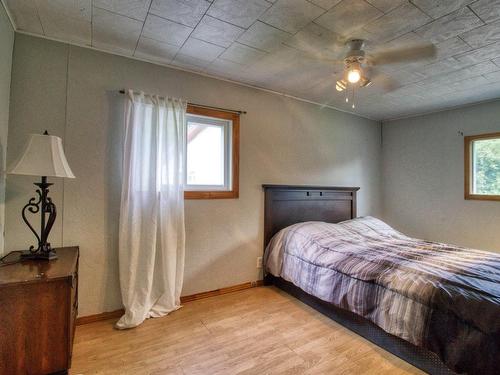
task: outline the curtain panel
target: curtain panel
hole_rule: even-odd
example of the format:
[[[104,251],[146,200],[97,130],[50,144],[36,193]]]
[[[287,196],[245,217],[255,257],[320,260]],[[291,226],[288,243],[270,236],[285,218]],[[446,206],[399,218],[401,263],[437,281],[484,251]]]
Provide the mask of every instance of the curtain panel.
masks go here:
[[[115,327],[122,329],[134,327],[151,317],[161,317],[181,307],[180,300],[184,268],[185,244],[183,181],[185,133],[184,128],[187,103],[181,100],[137,93],[129,89],[127,97],[125,123],[123,165],[123,180],[121,200],[119,231],[119,264],[121,292],[125,313],[117,323]]]

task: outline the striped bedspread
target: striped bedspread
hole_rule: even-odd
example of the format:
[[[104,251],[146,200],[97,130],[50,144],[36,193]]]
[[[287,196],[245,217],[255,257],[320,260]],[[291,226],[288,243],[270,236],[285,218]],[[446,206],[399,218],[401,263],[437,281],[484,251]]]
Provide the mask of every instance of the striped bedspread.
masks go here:
[[[407,237],[376,218],[366,217],[335,224],[319,222],[308,222],[292,225],[276,234],[268,246],[265,259],[267,271],[292,283],[308,293],[368,319],[389,333],[434,352],[453,370],[459,373],[482,374],[498,374],[500,370],[500,254],[469,249]]]

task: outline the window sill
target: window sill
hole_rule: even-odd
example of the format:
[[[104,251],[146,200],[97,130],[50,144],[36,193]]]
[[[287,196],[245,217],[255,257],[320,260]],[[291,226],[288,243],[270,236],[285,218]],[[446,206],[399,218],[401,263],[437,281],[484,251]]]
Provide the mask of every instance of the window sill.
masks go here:
[[[235,199],[239,198],[238,191],[184,191],[184,199]]]
[[[468,194],[466,192],[465,199],[468,200],[474,200],[493,201],[500,201],[500,195],[486,195]]]

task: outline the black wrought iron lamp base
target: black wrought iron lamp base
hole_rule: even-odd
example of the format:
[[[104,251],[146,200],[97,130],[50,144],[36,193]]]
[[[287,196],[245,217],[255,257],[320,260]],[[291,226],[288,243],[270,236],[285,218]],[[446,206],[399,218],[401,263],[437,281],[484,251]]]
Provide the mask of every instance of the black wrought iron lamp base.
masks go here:
[[[39,252],[31,252],[30,250],[26,250],[21,252],[20,256],[22,260],[54,260],[58,258],[56,253],[53,249],[47,252],[37,251]]]
[[[52,184],[47,182],[47,177],[42,176],[40,183],[34,183],[38,188],[36,191],[37,196],[30,199],[21,212],[23,220],[37,239],[38,245],[36,246],[31,246],[30,249],[21,253],[21,259],[40,260],[52,260],[57,259],[57,255],[48,242],[48,237],[55,220],[57,214],[55,205],[49,196],[48,198],[49,188]],[[35,214],[40,213],[40,235],[33,227],[28,220],[26,216],[27,213]]]

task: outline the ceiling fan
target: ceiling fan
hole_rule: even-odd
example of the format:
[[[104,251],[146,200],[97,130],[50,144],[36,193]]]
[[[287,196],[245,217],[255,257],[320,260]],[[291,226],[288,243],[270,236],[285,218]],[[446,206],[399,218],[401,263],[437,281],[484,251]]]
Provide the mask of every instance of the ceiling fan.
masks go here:
[[[433,58],[436,54],[436,47],[432,44],[421,44],[403,48],[390,49],[367,55],[363,49],[365,42],[363,39],[351,39],[346,42],[348,51],[343,60],[344,66],[342,77],[336,81],[336,90],[340,92],[352,89],[352,95],[354,95],[354,89],[366,87],[370,86],[374,80],[378,80],[383,86],[385,92],[391,91],[398,87],[397,82],[393,81],[387,75],[383,75],[376,70],[376,66],[406,62],[411,62],[423,59]],[[346,96],[346,102],[350,102],[348,93]],[[351,107],[355,108],[354,102]]]

